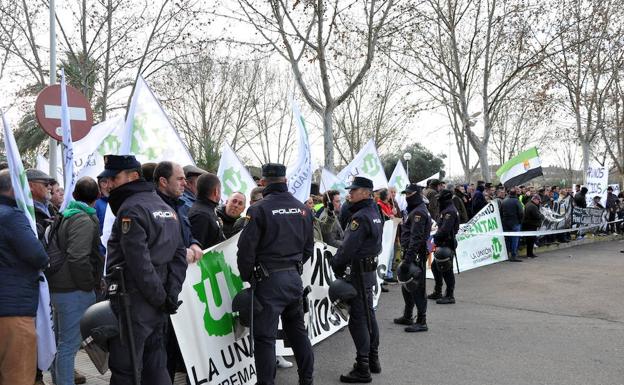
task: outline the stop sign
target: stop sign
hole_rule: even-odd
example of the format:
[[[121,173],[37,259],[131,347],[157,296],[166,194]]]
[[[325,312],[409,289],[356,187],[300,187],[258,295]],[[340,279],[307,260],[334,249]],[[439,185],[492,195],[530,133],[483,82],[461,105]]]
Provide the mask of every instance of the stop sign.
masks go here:
[[[35,112],[37,120],[44,131],[50,136],[58,141],[62,141],[61,116],[61,88],[58,84],[47,87],[39,93],[36,100],[35,107]],[[67,85],[67,99],[72,136],[72,141],[77,141],[85,137],[89,132],[93,123],[93,112],[89,103],[85,96],[73,87]]]

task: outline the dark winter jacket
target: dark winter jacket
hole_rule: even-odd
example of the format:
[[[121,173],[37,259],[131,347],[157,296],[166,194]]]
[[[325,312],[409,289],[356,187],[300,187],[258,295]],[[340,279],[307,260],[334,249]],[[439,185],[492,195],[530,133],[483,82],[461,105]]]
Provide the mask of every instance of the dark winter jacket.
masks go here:
[[[191,224],[186,214],[186,207],[184,201],[178,199],[172,198],[164,194],[157,189],[157,193],[162,200],[169,206],[176,211],[181,227],[181,234],[184,245],[188,248],[193,244],[198,244],[201,248],[201,244],[193,237],[191,229]]]
[[[501,217],[503,228],[506,230],[511,230],[514,226],[522,224],[524,213],[524,209],[522,205],[516,196],[509,196],[503,200],[502,204],[502,208]]]
[[[579,193],[575,194],[574,199],[574,206],[580,208],[586,208],[587,206],[586,198],[586,194],[582,194],[580,191]]]
[[[209,248],[225,240],[226,239],[223,233],[222,224],[216,213],[217,203],[208,200],[201,199],[197,199],[190,210],[188,215],[191,225],[192,233],[193,237],[199,241],[203,248]]]
[[[473,216],[479,213],[480,210],[487,205],[487,202],[484,195],[482,191],[476,190],[472,198],[472,208]]]
[[[100,235],[99,225],[95,210],[80,202],[72,201],[66,210],[62,214],[64,218],[58,230],[59,247],[66,252],[66,259],[59,271],[48,277],[50,292],[90,291],[97,287],[100,281],[104,260],[99,250],[100,240]]]
[[[240,217],[234,218],[228,215],[225,210],[225,206],[221,205],[221,206],[217,207],[216,212],[217,216],[221,219],[222,223],[222,229],[224,237],[228,239],[237,233],[238,231],[235,230],[235,226],[236,222]]]
[[[48,266],[48,257],[42,245],[35,235],[23,211],[17,208],[15,200],[5,196],[0,196],[0,317],[14,316],[35,317],[37,309],[39,295],[39,271]]]
[[[525,207],[524,216],[522,224],[525,226],[528,226],[538,228],[540,227],[544,218],[542,213],[540,211],[540,207],[531,201],[528,201]]]
[[[468,220],[468,213],[464,203],[464,195],[461,191],[455,190],[453,196],[452,201],[457,210],[459,214],[460,223],[466,223]]]

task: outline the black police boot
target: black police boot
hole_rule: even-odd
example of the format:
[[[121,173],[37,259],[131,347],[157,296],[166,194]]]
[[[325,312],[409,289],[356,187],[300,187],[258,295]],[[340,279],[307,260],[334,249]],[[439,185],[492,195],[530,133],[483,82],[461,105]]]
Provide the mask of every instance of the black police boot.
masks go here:
[[[370,372],[376,374],[382,373],[381,372],[381,366],[379,358],[378,353],[370,353],[369,356],[369,364]]]
[[[340,375],[340,381],[344,383],[370,383],[372,380],[368,358],[369,357],[358,357],[355,364],[353,369],[346,375]]]
[[[453,290],[451,290],[447,288],[446,295],[435,302],[438,304],[455,304],[456,302],[454,298],[454,295]]]
[[[428,331],[428,327],[426,323],[426,315],[418,315],[416,321],[413,325],[409,326],[404,329],[407,332],[424,332]]]
[[[407,317],[404,315],[402,316],[394,319],[393,322],[396,324],[409,326],[413,324],[413,317]]]
[[[300,378],[299,381],[299,385],[313,385],[313,379],[311,378]]]
[[[428,299],[435,300],[442,298],[441,289],[441,287],[437,287],[437,285],[434,289],[434,292],[427,296]]]

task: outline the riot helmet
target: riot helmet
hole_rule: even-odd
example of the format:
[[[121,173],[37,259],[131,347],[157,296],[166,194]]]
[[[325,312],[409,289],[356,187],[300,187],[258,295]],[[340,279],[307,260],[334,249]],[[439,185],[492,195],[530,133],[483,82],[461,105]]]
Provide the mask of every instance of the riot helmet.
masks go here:
[[[414,292],[420,288],[422,284],[422,276],[423,272],[422,268],[412,261],[409,262],[404,260],[399,265],[397,268],[397,280],[406,290],[410,292]]]
[[[434,260],[438,267],[439,271],[445,272],[451,269],[452,267],[453,258],[454,254],[452,249],[448,247],[438,247],[434,254]]]

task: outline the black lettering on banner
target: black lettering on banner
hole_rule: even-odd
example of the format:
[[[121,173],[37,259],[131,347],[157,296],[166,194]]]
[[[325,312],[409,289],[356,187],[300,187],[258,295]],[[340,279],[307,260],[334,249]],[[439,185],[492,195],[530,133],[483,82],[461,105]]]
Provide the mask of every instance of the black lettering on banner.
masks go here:
[[[214,375],[218,376],[219,372],[214,363],[212,359],[213,358],[209,358],[209,373],[208,378],[198,379],[198,377],[197,372],[195,366],[192,366],[192,373],[194,384],[195,385],[199,385],[209,383],[210,380],[211,382]]]
[[[314,285],[323,286],[332,281],[331,277],[332,271],[330,262],[332,257],[332,253],[327,249],[323,251],[319,248],[315,248],[315,253],[313,254],[313,258],[312,262],[313,266],[313,271],[311,279],[311,284]]]

